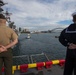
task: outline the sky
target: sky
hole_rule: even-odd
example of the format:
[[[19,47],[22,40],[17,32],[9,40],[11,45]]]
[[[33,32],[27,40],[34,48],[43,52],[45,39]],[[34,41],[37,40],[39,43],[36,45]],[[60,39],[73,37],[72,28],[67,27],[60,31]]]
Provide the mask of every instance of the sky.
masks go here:
[[[11,21],[14,21],[16,26],[17,27],[28,28],[26,29],[33,30],[49,30],[55,28],[61,27],[61,28],[65,27],[64,28],[71,24],[72,22],[72,18],[71,14],[76,11],[76,0],[2,0],[6,3],[9,3],[2,7],[4,8],[4,9],[9,11],[9,13],[12,13],[11,17]]]

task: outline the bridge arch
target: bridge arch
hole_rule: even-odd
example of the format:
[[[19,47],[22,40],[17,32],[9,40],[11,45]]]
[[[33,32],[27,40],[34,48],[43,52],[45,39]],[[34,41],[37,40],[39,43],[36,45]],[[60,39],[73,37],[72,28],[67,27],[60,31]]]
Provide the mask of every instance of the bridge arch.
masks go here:
[[[63,30],[65,28],[59,28],[61,27],[57,28],[55,28],[48,31],[51,32],[52,32],[56,30]]]

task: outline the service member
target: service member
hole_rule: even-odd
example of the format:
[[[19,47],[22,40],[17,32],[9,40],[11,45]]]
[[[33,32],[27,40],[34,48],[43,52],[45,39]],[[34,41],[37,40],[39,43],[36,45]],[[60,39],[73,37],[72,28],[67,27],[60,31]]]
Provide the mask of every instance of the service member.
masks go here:
[[[76,13],[75,11],[72,15],[73,19],[73,23],[71,24],[66,28],[62,31],[59,37],[59,40],[61,44],[67,47],[66,58],[65,60],[64,73],[63,75],[72,75],[74,71],[74,75],[76,75]]]
[[[4,15],[2,14],[0,14],[0,75],[2,75],[2,67],[4,67],[4,74],[7,75],[12,75],[12,66],[13,62],[12,55],[12,51],[11,47],[17,44],[18,42],[18,37],[14,31],[10,28],[7,26],[6,25],[6,19]]]

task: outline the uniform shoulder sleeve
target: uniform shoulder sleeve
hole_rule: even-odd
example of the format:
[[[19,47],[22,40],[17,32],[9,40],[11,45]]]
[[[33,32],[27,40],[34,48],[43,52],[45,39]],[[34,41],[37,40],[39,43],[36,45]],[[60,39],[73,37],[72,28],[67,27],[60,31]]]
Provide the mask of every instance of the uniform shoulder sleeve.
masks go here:
[[[59,40],[59,41],[62,45],[67,46],[68,41],[66,40],[65,35],[65,30],[67,29],[65,29],[60,33]]]
[[[13,29],[9,28],[11,33],[11,40],[13,40],[18,39],[18,35],[16,33]]]

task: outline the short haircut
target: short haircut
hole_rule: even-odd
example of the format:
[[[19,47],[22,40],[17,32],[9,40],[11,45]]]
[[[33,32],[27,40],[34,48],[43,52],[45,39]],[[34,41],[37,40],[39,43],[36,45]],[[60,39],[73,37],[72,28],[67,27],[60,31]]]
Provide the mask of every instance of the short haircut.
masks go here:
[[[6,19],[6,17],[2,14],[0,14],[0,19]]]
[[[73,16],[73,21],[76,21],[76,15]]]

